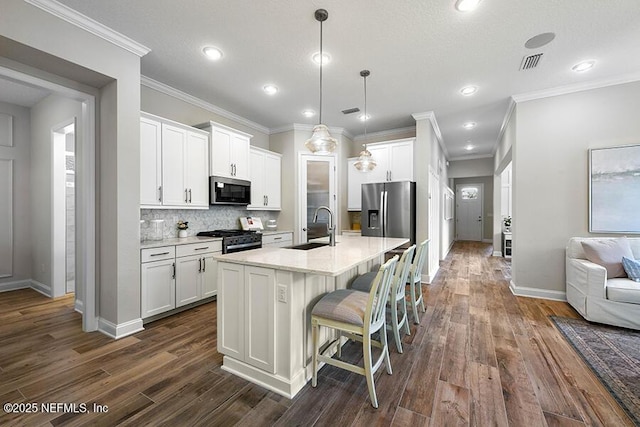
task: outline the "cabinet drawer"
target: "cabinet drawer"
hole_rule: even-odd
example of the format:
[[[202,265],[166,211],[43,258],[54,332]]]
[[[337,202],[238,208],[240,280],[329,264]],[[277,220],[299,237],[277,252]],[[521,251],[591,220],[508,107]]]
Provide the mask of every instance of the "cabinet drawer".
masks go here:
[[[292,233],[284,233],[280,234],[277,234],[263,235],[262,240],[262,244],[265,245],[276,244],[281,243],[292,242]]]
[[[146,249],[141,249],[141,262],[143,263],[153,261],[157,261],[171,259],[175,257],[175,246],[167,246],[165,247],[161,247]]]
[[[179,257],[215,252],[222,252],[222,240],[217,240],[215,241],[210,241],[199,243],[180,245],[176,246],[176,256]]]

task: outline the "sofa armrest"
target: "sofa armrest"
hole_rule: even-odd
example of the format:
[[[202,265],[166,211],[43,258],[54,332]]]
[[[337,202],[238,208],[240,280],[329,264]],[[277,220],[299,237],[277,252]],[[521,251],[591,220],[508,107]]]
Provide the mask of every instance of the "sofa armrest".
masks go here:
[[[586,295],[606,299],[606,288],[607,276],[606,269],[599,265],[584,259],[567,258],[566,263],[566,279],[568,283],[579,289]]]

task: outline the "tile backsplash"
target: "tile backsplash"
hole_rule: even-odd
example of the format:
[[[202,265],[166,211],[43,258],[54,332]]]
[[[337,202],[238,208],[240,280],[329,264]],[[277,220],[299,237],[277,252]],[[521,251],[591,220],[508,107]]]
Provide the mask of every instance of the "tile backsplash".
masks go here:
[[[241,229],[239,218],[249,216],[258,217],[262,218],[263,226],[269,218],[277,220],[279,212],[275,211],[248,211],[246,208],[238,206],[223,206],[212,206],[206,210],[168,209],[141,209],[141,214],[140,219],[145,221],[141,223],[141,240],[148,240],[151,234],[150,220],[164,220],[164,230],[163,235],[165,239],[178,237],[177,223],[181,220],[187,222],[189,227],[187,231],[187,236],[195,236],[198,232],[221,229]]]

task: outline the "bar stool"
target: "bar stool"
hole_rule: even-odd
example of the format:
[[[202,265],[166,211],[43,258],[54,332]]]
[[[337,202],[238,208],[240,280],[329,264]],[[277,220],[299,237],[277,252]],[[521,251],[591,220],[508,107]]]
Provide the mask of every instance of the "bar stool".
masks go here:
[[[412,310],[415,324],[419,324],[420,322],[418,311],[419,306],[424,314],[425,310],[421,282],[421,275],[428,250],[428,244],[431,239],[428,239],[419,244],[415,256],[411,265],[408,281],[410,288],[410,303]]]
[[[407,335],[411,335],[408,322],[405,288],[409,275],[412,260],[415,252],[416,246],[412,245],[404,251],[397,265],[395,272],[390,288],[390,292],[388,304],[390,307],[390,324],[388,328],[392,330],[397,349],[399,353],[403,353],[400,336],[400,331],[403,327]],[[375,272],[369,272],[360,276],[353,281],[351,288],[365,292],[369,292],[374,278]]]
[[[312,387],[316,387],[317,383],[318,361],[365,376],[367,383],[372,406],[378,409],[378,404],[373,376],[379,367],[385,362],[387,373],[392,374],[388,348],[388,344],[385,332],[380,333],[380,341],[373,340],[371,336],[385,326],[385,311],[391,282],[398,260],[397,255],[380,267],[373,282],[371,290],[368,294],[360,291],[349,289],[341,289],[328,293],[319,300],[314,307],[311,314],[313,350],[313,366]],[[344,362],[328,355],[331,349],[337,344],[338,357],[341,357],[341,337],[342,333],[352,339],[363,342],[364,367]],[[327,327],[338,331],[338,339],[328,345],[321,353],[319,349],[319,327]],[[374,363],[372,359],[372,347],[381,348],[381,354]]]

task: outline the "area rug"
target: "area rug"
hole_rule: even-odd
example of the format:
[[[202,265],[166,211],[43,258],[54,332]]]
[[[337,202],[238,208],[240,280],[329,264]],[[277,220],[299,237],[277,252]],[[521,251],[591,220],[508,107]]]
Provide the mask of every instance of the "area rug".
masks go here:
[[[627,329],[601,325],[588,322],[582,319],[574,319],[550,316],[558,328],[626,412],[636,425],[640,426],[640,332]]]

